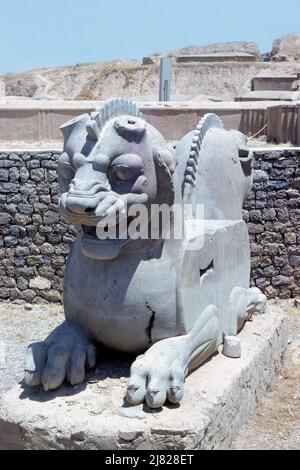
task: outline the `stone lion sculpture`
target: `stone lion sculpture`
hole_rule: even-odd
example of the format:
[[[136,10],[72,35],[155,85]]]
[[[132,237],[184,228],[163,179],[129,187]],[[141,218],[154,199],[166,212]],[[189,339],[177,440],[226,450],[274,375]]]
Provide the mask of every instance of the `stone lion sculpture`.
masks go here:
[[[211,114],[205,116],[194,131],[185,136],[175,148],[168,147],[162,135],[141,117],[138,107],[128,100],[117,99],[109,101],[91,116],[84,114],[62,126],[65,143],[58,165],[59,182],[63,193],[60,200],[60,210],[67,222],[76,225],[78,233],[67,260],[64,283],[64,308],[66,320],[45,341],[29,345],[26,364],[25,382],[31,386],[43,385],[45,391],[59,387],[66,378],[71,385],[83,383],[86,369],[95,367],[97,343],[122,352],[140,354],[132,364],[127,393],[128,402],[135,405],[146,401],[149,407],[158,408],[166,402],[179,403],[183,396],[185,379],[188,373],[199,366],[217,350],[226,336],[235,336],[255,311],[263,311],[266,299],[257,288],[249,288],[250,262],[248,231],[242,216],[242,205],[251,187],[252,159],[245,138],[239,131],[224,131],[220,118]],[[132,238],[125,229],[125,236],[105,239],[97,237],[97,227],[127,226],[135,220],[123,210],[139,204],[148,210],[149,216],[144,223],[150,228],[152,222],[150,207],[163,204],[168,207],[192,207],[192,211],[186,211],[183,221],[183,236],[179,239],[165,237],[161,227],[157,238]],[[170,227],[174,226],[174,218],[170,212]],[[197,207],[203,207],[202,215],[197,214]]]

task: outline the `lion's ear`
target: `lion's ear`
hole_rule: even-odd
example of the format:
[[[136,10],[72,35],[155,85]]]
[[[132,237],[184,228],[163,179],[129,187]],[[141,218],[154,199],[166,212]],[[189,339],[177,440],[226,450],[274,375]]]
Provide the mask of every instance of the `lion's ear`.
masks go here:
[[[159,153],[161,158],[163,159],[169,170],[171,174],[173,174],[176,168],[177,164],[177,156],[175,151],[173,147],[169,146],[166,147],[158,151],[157,153]]]
[[[75,174],[75,170],[73,166],[71,165],[71,161],[69,155],[65,152],[60,155],[58,162],[57,170],[58,176],[58,182],[62,193],[68,192],[70,183],[72,179],[73,179]]]
[[[170,155],[166,155],[167,150],[155,151],[153,156],[155,165],[157,181],[157,202],[160,204],[166,204],[170,206],[174,204],[175,197],[175,193],[172,173],[172,166],[170,167]],[[173,170],[175,170],[175,165]]]

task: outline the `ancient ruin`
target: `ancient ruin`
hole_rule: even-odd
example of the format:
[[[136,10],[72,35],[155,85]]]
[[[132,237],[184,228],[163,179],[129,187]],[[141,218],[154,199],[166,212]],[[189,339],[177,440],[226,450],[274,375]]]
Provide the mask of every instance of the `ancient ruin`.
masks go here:
[[[58,169],[61,188],[60,210],[67,221],[78,226],[79,234],[69,254],[64,283],[64,305],[66,321],[53,332],[44,342],[31,345],[28,351],[25,380],[28,385],[42,385],[46,391],[60,386],[66,377],[72,385],[80,384],[85,378],[85,366],[92,368],[95,364],[95,342],[128,353],[142,353],[132,365],[127,394],[128,403],[136,405],[146,400],[149,407],[158,408],[167,400],[176,404],[183,398],[184,380],[187,374],[206,360],[228,336],[235,336],[254,313],[263,311],[267,299],[255,288],[249,288],[250,278],[249,242],[246,225],[242,218],[242,207],[251,186],[252,157],[243,135],[235,131],[225,131],[220,120],[214,115],[206,115],[195,130],[179,141],[176,151],[168,148],[162,136],[142,119],[136,105],[129,101],[118,99],[107,102],[105,106],[91,116],[83,115],[64,125],[62,129],[65,139],[64,152],[60,158]],[[164,239],[161,227],[157,240],[131,237],[128,228],[130,219],[124,220],[123,209],[139,204],[150,210],[153,204],[165,204],[170,208],[176,203],[186,213],[185,205],[204,207],[204,220],[200,221],[195,214],[185,215],[183,239]],[[126,237],[102,240],[97,237],[97,227],[118,224],[118,230],[125,223]],[[153,222],[150,216],[145,221],[151,234]],[[204,224],[203,242],[201,231],[196,222]],[[230,343],[227,339],[226,355],[230,355]],[[233,358],[241,355],[233,351]]]
[[[140,61],[124,60],[39,70],[0,76],[0,449],[75,449],[166,450],[248,448],[275,446],[296,446],[299,361],[299,318],[300,272],[299,230],[300,150],[300,132],[299,35],[290,35],[274,42],[272,51],[262,54],[254,43],[230,43],[195,46],[149,55]],[[167,92],[158,100],[161,58],[169,63]],[[265,395],[267,405],[249,418]],[[252,442],[248,438],[250,428],[256,435]],[[257,424],[258,415],[268,428]],[[241,427],[252,420],[249,428]]]

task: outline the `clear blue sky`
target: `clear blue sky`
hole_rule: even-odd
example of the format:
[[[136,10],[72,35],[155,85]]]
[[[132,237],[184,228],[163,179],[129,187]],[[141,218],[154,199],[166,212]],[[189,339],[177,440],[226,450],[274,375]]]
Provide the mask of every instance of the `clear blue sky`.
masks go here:
[[[300,33],[300,0],[188,0],[0,0],[1,23],[0,32],[0,74],[50,66],[69,65],[84,62],[94,62],[119,58],[138,58],[151,53],[193,44],[201,45],[224,41],[256,41],[263,52],[271,49],[273,39],[289,33]]]

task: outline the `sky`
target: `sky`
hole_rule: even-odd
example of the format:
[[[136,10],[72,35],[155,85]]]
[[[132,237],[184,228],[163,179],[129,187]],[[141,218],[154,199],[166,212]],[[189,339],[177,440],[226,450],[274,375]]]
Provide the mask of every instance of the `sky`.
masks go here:
[[[1,27],[0,32],[0,74],[3,74],[40,68],[110,60],[121,58],[140,58],[155,52],[165,51],[188,45],[204,45],[216,42],[239,41],[252,41],[258,44],[263,53],[271,50],[273,40],[286,34],[300,34],[300,0],[251,0],[246,2],[242,0],[12,0],[0,0]]]

